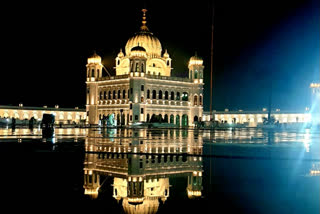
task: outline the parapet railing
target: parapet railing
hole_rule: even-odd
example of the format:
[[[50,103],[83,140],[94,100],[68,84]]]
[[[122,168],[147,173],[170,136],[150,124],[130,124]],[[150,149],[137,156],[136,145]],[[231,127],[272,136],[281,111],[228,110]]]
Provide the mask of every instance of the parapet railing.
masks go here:
[[[168,80],[173,81],[188,82],[192,82],[192,80],[188,78],[181,77],[177,77],[165,76],[155,75],[145,74],[144,77],[151,79]],[[124,79],[128,78],[132,75],[126,74],[124,75],[119,75],[107,77],[102,77],[96,79],[99,81],[111,80]]]

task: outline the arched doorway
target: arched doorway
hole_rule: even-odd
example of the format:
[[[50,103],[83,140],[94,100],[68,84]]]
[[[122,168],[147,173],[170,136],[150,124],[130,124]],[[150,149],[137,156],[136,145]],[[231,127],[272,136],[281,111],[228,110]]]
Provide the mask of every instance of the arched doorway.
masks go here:
[[[198,116],[194,116],[194,122],[198,122]]]
[[[164,117],[164,122],[167,123],[168,123],[168,115],[166,113]]]
[[[178,115],[176,115],[176,125],[180,126],[180,116]]]
[[[120,116],[121,120],[121,125],[125,125],[125,114],[121,113],[121,118]]]
[[[183,127],[188,126],[188,115],[184,114],[182,117],[182,124],[181,124]]]
[[[170,115],[170,124],[174,124],[174,115]]]

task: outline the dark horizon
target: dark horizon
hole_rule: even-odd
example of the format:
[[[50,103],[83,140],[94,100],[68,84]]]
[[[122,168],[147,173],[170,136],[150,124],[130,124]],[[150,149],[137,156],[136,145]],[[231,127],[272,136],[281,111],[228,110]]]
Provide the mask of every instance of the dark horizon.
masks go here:
[[[195,4],[174,4],[168,1],[160,5],[152,1],[141,1],[141,3],[129,2],[124,5],[116,2],[89,6],[80,2],[77,6],[60,4],[36,5],[23,5],[8,7],[12,17],[2,17],[7,21],[4,26],[4,34],[3,64],[0,105],[17,105],[22,102],[26,106],[53,106],[57,104],[61,107],[85,107],[85,67],[87,58],[95,51],[103,58],[104,65],[112,72],[115,58],[121,47],[123,51],[127,41],[140,27],[143,7],[147,8],[147,26],[161,42],[163,51],[167,48],[172,60],[172,76],[186,76],[188,59],[196,52],[203,58],[205,67],[204,110],[209,111],[210,93],[210,51],[211,29],[211,1],[199,1]],[[311,82],[319,82],[320,36],[319,2],[314,0],[304,1],[253,1],[246,0],[225,3],[215,0],[214,43],[213,109],[220,110],[227,108],[231,110],[260,110],[268,107],[270,94],[272,94],[272,109],[278,108],[282,110],[302,110],[309,105],[311,95],[309,87]]]

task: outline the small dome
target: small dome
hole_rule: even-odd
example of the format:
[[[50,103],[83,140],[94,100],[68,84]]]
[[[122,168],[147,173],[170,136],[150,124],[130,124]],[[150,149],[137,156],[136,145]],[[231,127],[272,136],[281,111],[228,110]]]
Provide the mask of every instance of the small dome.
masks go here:
[[[90,58],[89,56],[87,63],[88,61],[88,64],[94,63],[95,64],[100,64],[101,62],[101,57],[100,56],[96,54],[96,52],[94,52],[94,53]]]
[[[203,59],[201,57],[197,56],[197,52],[195,55],[196,56],[192,56],[189,61],[189,66],[192,65],[203,65]]]
[[[163,57],[165,58],[169,58],[169,55],[166,48],[164,55],[163,53]]]
[[[124,52],[123,54],[122,50],[121,48],[119,53],[118,54],[119,59],[120,58],[124,57]]]

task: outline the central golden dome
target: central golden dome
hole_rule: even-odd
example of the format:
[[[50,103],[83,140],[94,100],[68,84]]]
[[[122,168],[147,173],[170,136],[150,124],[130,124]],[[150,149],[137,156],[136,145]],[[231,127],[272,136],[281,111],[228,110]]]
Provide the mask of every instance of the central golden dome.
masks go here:
[[[162,48],[159,39],[152,34],[154,33],[151,33],[146,25],[146,18],[145,14],[147,10],[144,9],[142,10],[143,14],[143,18],[142,25],[140,29],[140,32],[136,33],[135,36],[131,37],[127,42],[125,49],[126,54],[130,56],[131,49],[137,46],[141,46],[142,47],[146,50],[147,56],[153,58],[157,57],[161,57]]]

